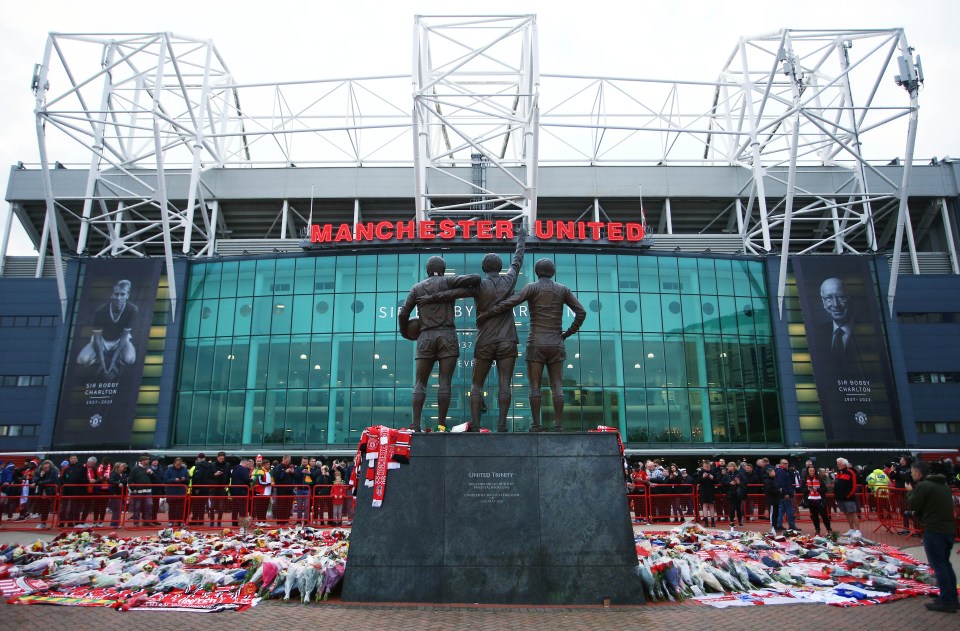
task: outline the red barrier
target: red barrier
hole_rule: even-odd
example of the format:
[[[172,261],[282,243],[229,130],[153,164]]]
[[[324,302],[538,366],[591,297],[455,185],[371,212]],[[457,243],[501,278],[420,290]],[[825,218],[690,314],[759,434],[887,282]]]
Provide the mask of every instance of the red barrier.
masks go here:
[[[119,513],[122,505],[122,493],[112,492],[108,489],[102,489],[100,485],[80,484],[73,485],[67,484],[61,486],[59,490],[58,517],[57,524],[60,529],[103,529],[113,527],[110,523],[122,523]],[[110,512],[110,521],[106,518]]]
[[[6,518],[6,527],[10,529],[24,529],[28,528],[43,529],[52,527],[56,523],[57,504],[59,497],[59,490],[57,484],[39,486],[33,485],[22,485],[12,486],[5,489],[10,495],[0,496],[0,515]]]
[[[921,531],[916,519],[908,518],[904,513],[907,509],[906,496],[910,492],[906,489],[894,488],[887,488],[887,497],[877,497],[878,510],[877,517],[878,525],[873,532],[877,532],[881,527],[893,534],[901,535],[907,538],[915,534],[919,535]]]
[[[633,515],[632,520],[634,524],[647,524],[649,521],[649,504],[648,500],[649,496],[646,487],[636,489],[634,493],[626,495]]]
[[[682,522],[688,519],[693,520],[697,517],[698,503],[695,499],[694,489],[693,485],[669,484],[651,484],[647,499],[648,505],[648,521],[652,523]]]
[[[230,500],[230,493],[227,486],[222,485],[192,485],[189,490],[186,513],[184,518],[186,526],[194,529],[209,528],[221,528],[228,524],[224,519],[224,515],[229,513],[236,507]]]
[[[271,495],[254,495],[251,501],[251,510],[252,522],[254,526],[271,526],[286,527],[307,522],[310,514],[309,502],[310,498],[308,485],[275,485],[270,489]]]

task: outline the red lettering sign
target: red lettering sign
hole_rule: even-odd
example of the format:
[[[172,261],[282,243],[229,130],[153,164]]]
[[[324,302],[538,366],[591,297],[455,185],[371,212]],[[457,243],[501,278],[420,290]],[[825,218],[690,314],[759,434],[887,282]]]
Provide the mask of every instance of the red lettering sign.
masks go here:
[[[418,223],[414,220],[393,222],[386,221],[332,224],[315,224],[310,226],[310,243],[319,243],[365,241],[372,242],[417,240],[451,240],[459,237],[465,240],[512,240],[515,236],[515,225],[509,220],[461,220],[443,219],[439,221],[425,220]],[[545,241],[579,241],[640,242],[646,237],[642,223],[618,222],[540,220],[535,222],[533,233],[537,239]]]

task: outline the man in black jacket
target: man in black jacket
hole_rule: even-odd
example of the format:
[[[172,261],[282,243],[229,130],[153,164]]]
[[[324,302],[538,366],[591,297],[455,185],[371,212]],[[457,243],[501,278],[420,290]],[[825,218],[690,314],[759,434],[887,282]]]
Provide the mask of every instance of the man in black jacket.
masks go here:
[[[149,454],[142,454],[128,476],[128,487],[131,498],[131,517],[134,525],[151,525],[150,516],[152,501],[154,472],[149,463],[150,459]]]
[[[212,483],[212,472],[210,464],[206,460],[204,453],[199,453],[194,466],[190,469],[191,485],[191,525],[202,526],[204,522],[204,518],[208,503],[209,487]]]
[[[62,470],[60,475],[61,493],[63,500],[60,511],[60,523],[65,526],[73,526],[77,524],[82,499],[76,498],[84,493],[84,487],[76,486],[87,482],[84,465],[80,464],[76,454],[69,456],[69,465]]]
[[[252,461],[248,458],[241,458],[239,464],[232,468],[230,475],[230,486],[229,490],[232,507],[233,520],[232,523],[235,527],[239,525],[239,519],[247,516],[248,500],[249,491],[251,480]]]
[[[928,562],[936,577],[939,590],[939,597],[935,602],[926,604],[928,610],[954,614],[958,610],[957,578],[950,561],[950,555],[955,535],[953,500],[950,488],[941,474],[930,474],[930,466],[925,462],[919,461],[912,464],[911,473],[914,489],[908,494],[906,499],[908,510],[911,516],[916,515],[923,527],[922,539]]]
[[[223,520],[223,515],[226,509],[226,497],[227,493],[226,488],[230,481],[230,473],[231,469],[230,465],[227,461],[225,451],[218,452],[216,460],[210,463],[210,471],[211,475],[210,484],[212,485],[210,489],[211,501],[211,512],[212,526],[221,528]]]
[[[296,468],[291,461],[291,456],[285,454],[280,463],[276,465],[271,473],[273,480],[273,486],[275,494],[274,511],[273,515],[278,524],[284,525],[288,522],[292,509],[294,490],[293,485],[297,485]]]

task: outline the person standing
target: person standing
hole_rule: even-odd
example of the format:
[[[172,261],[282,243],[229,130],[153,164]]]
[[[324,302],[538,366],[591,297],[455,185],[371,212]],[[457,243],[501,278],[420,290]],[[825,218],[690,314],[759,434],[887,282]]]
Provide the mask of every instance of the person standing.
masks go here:
[[[188,469],[183,466],[182,458],[178,457],[174,459],[173,465],[164,472],[165,491],[169,505],[168,514],[171,523],[168,525],[182,527],[186,518],[184,505],[189,479]]]
[[[918,519],[923,530],[922,539],[928,563],[934,572],[939,590],[939,597],[936,601],[926,604],[926,608],[932,611],[954,613],[958,610],[957,578],[949,558],[954,541],[955,529],[953,510],[953,497],[944,475],[937,473],[931,475],[929,465],[921,460],[911,464],[911,477],[914,483],[914,488],[907,496],[906,501],[909,515]]]
[[[530,391],[529,398],[532,422],[530,432],[541,432],[541,386],[543,371],[546,366],[551,386],[554,417],[554,431],[562,432],[564,403],[562,387],[562,371],[566,355],[564,341],[578,331],[586,318],[586,311],[568,287],[553,281],[556,271],[554,261],[543,257],[535,263],[534,270],[538,280],[526,286],[519,292],[501,301],[485,312],[477,314],[477,327],[481,326],[490,319],[512,311],[514,307],[526,301],[530,306],[530,325],[526,353]],[[561,329],[565,305],[574,313],[574,320],[566,330]]]
[[[286,525],[292,512],[294,496],[294,487],[297,483],[296,470],[289,455],[284,455],[280,463],[274,467],[272,473],[275,492],[273,518],[281,525]]]
[[[903,527],[898,534],[910,534],[911,522],[910,518],[906,514],[906,495],[912,482],[911,468],[912,460],[909,456],[901,456],[898,465],[890,474],[890,478],[894,488],[900,490],[892,491],[891,503],[902,516],[903,523]],[[918,525],[914,519],[913,525],[915,530],[919,530]]]
[[[134,526],[150,525],[150,518],[153,488],[152,489],[154,471],[149,465],[150,458],[148,454],[142,454],[131,471],[128,478],[131,497],[131,505],[132,521]]]
[[[730,525],[732,530],[734,523],[737,518],[738,526],[743,527],[743,504],[746,494],[746,484],[742,472],[738,470],[736,463],[731,461],[727,465],[727,469],[721,480],[726,492],[728,500]]]
[[[109,479],[113,469],[112,460],[108,457],[104,457],[101,462],[96,471],[96,480],[98,483],[95,488],[95,495],[97,495],[96,503],[94,507],[94,519],[95,525],[99,527],[104,525],[106,512],[109,501],[107,497],[110,493]]]
[[[81,505],[82,485],[86,479],[84,466],[79,463],[78,455],[69,455],[67,467],[62,468],[60,476],[61,492],[60,525],[70,527],[77,525]]]
[[[221,527],[223,523],[223,516],[226,509],[227,497],[227,486],[230,482],[230,474],[231,468],[229,462],[227,462],[225,452],[219,451],[215,460],[210,465],[211,477],[210,482],[211,508],[210,506],[211,518],[213,527]]]
[[[641,463],[638,462],[633,464],[630,474],[630,483],[633,487],[631,493],[634,516],[633,523],[637,524],[646,523],[647,514],[646,507],[646,500],[648,481],[646,471]]]
[[[744,485],[745,505],[745,513],[748,521],[754,521],[753,508],[756,501],[756,496],[762,484],[762,482],[752,464],[744,461],[740,468]]]
[[[771,525],[770,534],[775,535],[778,531],[783,529],[780,526],[781,521],[780,510],[780,490],[777,485],[776,472],[776,468],[767,468],[764,480],[764,493],[766,502],[770,510],[770,519]]]
[[[128,465],[124,462],[118,462],[113,468],[109,478],[109,492],[111,496],[109,502],[109,509],[111,513],[111,520],[110,527],[115,528],[119,527],[123,511],[123,504],[125,500],[124,494],[127,488],[128,480]]]
[[[232,523],[233,526],[239,526],[239,519],[247,516],[248,512],[248,499],[251,480],[252,461],[245,457],[240,459],[240,463],[231,470],[229,491],[230,495],[231,509],[233,518]]]
[[[821,519],[826,527],[828,533],[833,531],[824,499],[828,485],[825,475],[818,475],[815,467],[811,465],[806,468],[806,474],[803,479],[802,488],[804,495],[804,500],[810,512],[816,535],[821,535]]]
[[[96,512],[95,506],[96,502],[94,495],[96,488],[95,482],[97,481],[97,457],[91,456],[87,460],[85,465],[82,470],[82,477],[81,482],[87,483],[86,486],[81,487],[81,498],[78,519],[82,526],[91,527],[96,525],[96,518],[94,518],[94,523],[87,523],[87,517],[92,513]]]
[[[194,466],[189,469],[190,505],[190,525],[203,526],[208,507],[208,499],[212,482],[212,473],[210,465],[206,460],[205,454],[201,452],[197,456]]]
[[[328,465],[321,465],[319,474],[314,477],[314,520],[318,523],[323,525],[327,524],[326,518],[331,512],[329,498],[333,476]]]
[[[334,470],[334,478],[331,486],[330,499],[332,507],[332,523],[337,526],[343,525],[343,508],[347,492],[347,486],[342,477],[339,470]]]
[[[254,496],[252,500],[252,512],[257,525],[266,525],[265,521],[272,497],[272,487],[273,481],[269,464],[262,456],[258,454],[255,460],[255,468],[252,475],[254,487]]]
[[[37,473],[33,480],[35,490],[33,494],[34,498],[34,506],[39,516],[39,522],[36,526],[37,530],[47,528],[46,521],[55,502],[55,497],[57,493],[59,478],[59,472],[50,460],[43,460]]]
[[[313,481],[309,459],[308,457],[302,457],[300,465],[295,468],[294,476],[296,480],[297,485],[294,489],[296,512],[296,519],[301,525],[306,526],[308,522],[308,511],[307,507],[312,489]]]
[[[698,494],[701,505],[702,520],[704,526],[712,527],[716,527],[715,494],[716,482],[711,461],[707,459],[701,460],[701,467],[694,473],[694,479],[698,489]]]
[[[779,523],[775,524],[782,530],[785,519],[790,530],[797,530],[795,519],[794,496],[796,488],[795,485],[795,472],[791,470],[788,459],[781,459],[779,465],[775,471],[776,486],[780,494],[780,498],[778,507],[779,519]]]
[[[859,529],[859,521],[857,515],[857,505],[855,499],[857,488],[857,478],[847,459],[838,457],[837,462],[838,469],[834,481],[834,495],[840,511],[846,517],[849,527],[847,535],[861,537],[862,535]]]

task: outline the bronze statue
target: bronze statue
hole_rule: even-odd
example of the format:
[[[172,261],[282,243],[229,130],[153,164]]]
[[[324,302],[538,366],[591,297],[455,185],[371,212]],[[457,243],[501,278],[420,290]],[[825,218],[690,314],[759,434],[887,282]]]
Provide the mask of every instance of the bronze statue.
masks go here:
[[[478,332],[475,347],[470,399],[471,417],[468,431],[479,432],[481,425],[480,417],[483,406],[483,386],[493,362],[496,361],[499,381],[498,394],[499,414],[497,428],[498,433],[507,431],[506,417],[511,403],[511,383],[517,356],[518,337],[512,312],[505,312],[482,322],[478,319]],[[418,299],[417,304],[421,305],[451,300],[473,295],[478,315],[512,294],[523,262],[526,230],[521,227],[511,267],[506,274],[501,275],[502,263],[500,255],[493,253],[487,254],[482,261],[481,268],[486,274],[478,286],[443,292]]]
[[[417,343],[415,359],[415,384],[413,392],[413,422],[411,428],[420,432],[422,412],[426,397],[426,384],[434,365],[439,362],[438,416],[438,425],[445,425],[446,418],[451,398],[451,381],[460,352],[455,326],[453,301],[425,303],[418,310],[418,318],[411,320],[410,315],[419,298],[436,294],[447,290],[477,287],[481,280],[479,275],[444,276],[446,265],[442,257],[434,256],[428,260],[426,266],[427,278],[413,286],[398,313],[398,321],[401,334],[408,339],[415,339]]]
[[[540,422],[541,397],[540,393],[544,364],[547,368],[553,397],[555,431],[563,431],[562,418],[564,403],[562,391],[562,365],[566,357],[564,340],[578,331],[585,319],[586,312],[569,288],[552,280],[555,273],[555,265],[550,259],[542,258],[535,263],[535,273],[538,278],[537,282],[529,284],[520,292],[509,297],[477,316],[478,328],[490,319],[512,311],[513,307],[527,301],[530,305],[530,331],[528,336],[527,353],[528,376],[530,385],[530,402],[532,417],[531,432],[543,431]],[[562,331],[563,308],[566,304],[575,314],[574,321],[566,331]]]

